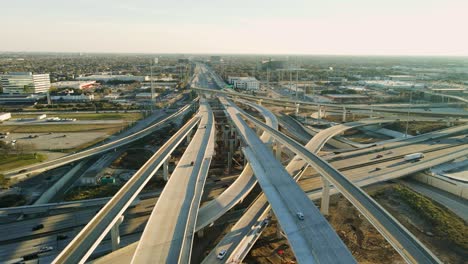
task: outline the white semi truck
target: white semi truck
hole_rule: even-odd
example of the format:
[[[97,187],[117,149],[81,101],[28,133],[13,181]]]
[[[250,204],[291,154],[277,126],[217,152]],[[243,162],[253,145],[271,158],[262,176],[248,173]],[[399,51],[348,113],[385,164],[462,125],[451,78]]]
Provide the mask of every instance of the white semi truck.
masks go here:
[[[424,154],[422,153],[412,153],[414,154],[409,154],[404,156],[404,160],[407,161],[419,160],[420,159],[424,157]]]

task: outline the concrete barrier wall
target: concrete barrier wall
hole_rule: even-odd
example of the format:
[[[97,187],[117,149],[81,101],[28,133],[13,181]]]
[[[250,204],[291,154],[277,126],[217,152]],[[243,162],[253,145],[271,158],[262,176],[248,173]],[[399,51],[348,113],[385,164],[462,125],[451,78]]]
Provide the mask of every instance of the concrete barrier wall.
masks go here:
[[[34,202],[35,205],[40,204],[44,204],[50,202],[53,197],[59,192],[64,190],[62,190],[65,185],[74,175],[85,163],[85,161],[81,161],[83,162],[80,162],[64,175],[56,182],[45,192],[39,197],[39,199]]]
[[[413,177],[415,179],[426,184],[430,185],[458,196],[465,199],[468,199],[468,184],[465,184],[452,181],[448,179],[445,179],[441,177],[428,175],[423,173],[419,173]]]

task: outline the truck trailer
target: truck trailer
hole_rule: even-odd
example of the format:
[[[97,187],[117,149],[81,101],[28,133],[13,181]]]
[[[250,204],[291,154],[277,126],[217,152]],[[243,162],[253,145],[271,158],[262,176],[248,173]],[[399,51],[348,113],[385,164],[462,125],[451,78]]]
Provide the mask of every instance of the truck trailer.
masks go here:
[[[409,154],[404,156],[404,160],[407,161],[419,160],[420,159],[424,157],[424,154],[422,153],[412,153],[414,154]]]

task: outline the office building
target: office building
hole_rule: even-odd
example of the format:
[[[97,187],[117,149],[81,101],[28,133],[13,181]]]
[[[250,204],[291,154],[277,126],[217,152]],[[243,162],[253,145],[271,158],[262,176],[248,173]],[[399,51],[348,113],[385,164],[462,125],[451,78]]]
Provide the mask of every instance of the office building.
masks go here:
[[[259,90],[260,86],[260,83],[256,78],[252,77],[237,77],[229,76],[228,78],[228,82],[233,85],[234,89],[235,88],[247,90]]]
[[[49,90],[51,85],[50,80],[49,74],[34,74],[30,72],[12,72],[0,76],[1,80],[1,84],[3,88],[3,93],[12,94],[24,94],[41,93],[45,93]]]

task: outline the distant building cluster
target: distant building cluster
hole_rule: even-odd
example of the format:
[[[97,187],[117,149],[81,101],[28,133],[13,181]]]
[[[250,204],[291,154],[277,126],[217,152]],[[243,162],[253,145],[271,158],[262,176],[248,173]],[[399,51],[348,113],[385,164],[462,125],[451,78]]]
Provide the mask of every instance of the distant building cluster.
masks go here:
[[[95,80],[91,81],[64,81],[52,83],[51,86],[58,88],[66,88],[83,89],[87,89],[94,88],[97,84]]]
[[[269,59],[271,60],[262,61],[261,64],[258,65],[258,69],[266,71],[267,70],[273,70],[286,69],[288,65],[288,63],[287,61],[277,60],[273,60]]]
[[[11,73],[0,75],[1,81],[1,85],[3,89],[3,93],[10,94],[24,94],[41,93],[45,93],[51,88],[50,78],[49,74],[34,74],[31,72],[11,72]]]
[[[79,95],[75,95],[67,94],[68,95],[63,95],[51,96],[51,99],[54,101],[71,101],[80,102],[93,101],[95,98],[93,94],[87,95],[83,94]]]
[[[392,89],[402,89],[419,88],[423,88],[426,86],[423,84],[404,81],[386,80],[368,80],[366,81],[360,81],[359,83],[366,86],[371,87],[383,88]]]
[[[141,82],[150,80],[148,76],[143,76],[123,75],[109,75],[105,74],[103,75],[95,75],[83,76],[76,78],[79,81],[100,81],[104,82],[113,81],[136,81]]]
[[[260,83],[256,78],[252,77],[241,77],[229,76],[228,79],[229,84],[233,85],[234,88],[246,90],[259,90],[260,86]]]

